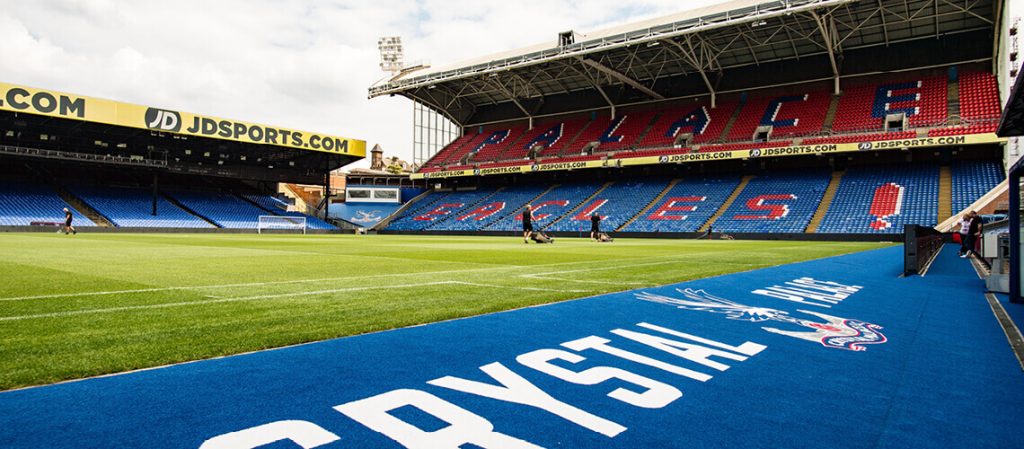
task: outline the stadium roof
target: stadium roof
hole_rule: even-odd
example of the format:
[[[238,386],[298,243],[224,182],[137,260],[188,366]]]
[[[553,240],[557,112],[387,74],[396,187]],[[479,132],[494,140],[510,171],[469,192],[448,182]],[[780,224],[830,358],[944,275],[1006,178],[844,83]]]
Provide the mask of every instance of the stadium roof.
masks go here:
[[[188,173],[268,180],[304,180],[321,178],[324,173],[365,157],[365,141],[138,105],[5,83],[0,82],[0,156],[44,158],[78,163],[127,165]]]
[[[677,76],[698,75],[707,94],[714,96],[717,82],[724,70],[773,62],[827,55],[828,67],[837,86],[845,51],[992,29],[998,0],[951,1],[947,0],[814,0],[762,1],[739,0],[585,34],[566,32],[554,37],[547,43],[479,58],[446,68],[413,67],[369,89],[369,96],[402,95],[436,109],[460,124],[465,124],[478,108],[512,102],[526,119],[533,116],[524,101],[582,91],[597,91],[610,107],[615,104],[608,91],[612,88],[628,87],[655,101],[666,97],[659,89],[658,81]]]

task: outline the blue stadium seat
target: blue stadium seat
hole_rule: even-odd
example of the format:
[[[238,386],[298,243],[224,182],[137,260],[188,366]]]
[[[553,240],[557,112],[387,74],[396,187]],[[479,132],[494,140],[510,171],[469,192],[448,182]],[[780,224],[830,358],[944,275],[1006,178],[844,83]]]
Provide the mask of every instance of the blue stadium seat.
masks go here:
[[[937,224],[938,212],[939,167],[925,162],[892,166],[850,168],[844,175],[831,205],[818,229],[817,233],[902,233],[906,224],[933,226]]]
[[[116,187],[101,187],[82,184],[69,186],[69,190],[118,227],[200,228],[213,228],[214,226],[185,211],[162,197],[157,197],[157,215],[151,215],[152,207],[152,191],[147,189]]]
[[[721,206],[739,183],[739,177],[728,178],[690,179],[680,181],[656,204],[644,214],[624,228],[623,232],[696,232]]]
[[[589,233],[591,224],[590,217],[595,212],[602,216],[601,229],[607,232],[613,231],[634,216],[655,198],[670,183],[668,178],[656,178],[643,180],[617,181],[608,187],[570,215],[565,216],[547,228],[552,231]]]
[[[952,163],[952,212],[956,214],[968,207],[975,201],[1003,181],[1006,177],[1005,172],[999,162],[991,161],[960,161]]]
[[[451,192],[436,192],[432,193],[420,201],[421,206],[411,208],[391,222],[387,228],[391,230],[414,231],[427,229],[452,217],[461,215],[470,210],[477,204],[494,193],[496,189],[490,188],[482,188],[474,190]]]
[[[52,188],[47,185],[27,180],[5,180],[0,182],[0,226],[27,226],[34,222],[54,222],[63,223],[65,219],[63,209],[67,208],[73,211],[75,226],[96,226],[93,222],[64,201]]]
[[[522,185],[508,187],[497,192],[471,207],[461,208],[458,213],[452,214],[430,227],[431,230],[471,231],[481,230],[505,217],[517,215],[527,202],[535,198],[547,189],[548,185]]]
[[[484,229],[488,230],[517,231],[521,230],[522,218],[521,214],[527,200],[533,200],[531,205],[534,212],[533,224],[535,229],[542,229],[563,214],[575,207],[600,187],[601,183],[572,183],[557,186],[540,197],[536,196],[544,190],[520,201],[498,220],[494,220]]]
[[[804,232],[819,205],[830,180],[830,172],[826,170],[806,170],[798,172],[771,172],[760,175],[751,180],[729,208],[713,225],[713,230],[717,232],[744,233],[799,233]]]

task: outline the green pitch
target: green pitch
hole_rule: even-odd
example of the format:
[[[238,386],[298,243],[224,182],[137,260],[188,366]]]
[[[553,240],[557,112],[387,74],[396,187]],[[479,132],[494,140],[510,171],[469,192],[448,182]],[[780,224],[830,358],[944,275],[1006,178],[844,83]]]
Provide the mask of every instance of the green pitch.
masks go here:
[[[0,235],[0,390],[238,353],[492,312],[853,252],[882,246],[868,243],[657,240],[620,240],[606,245],[578,239],[558,239],[554,245],[525,245],[517,238],[474,237],[122,234],[88,234],[73,236],[37,233]]]

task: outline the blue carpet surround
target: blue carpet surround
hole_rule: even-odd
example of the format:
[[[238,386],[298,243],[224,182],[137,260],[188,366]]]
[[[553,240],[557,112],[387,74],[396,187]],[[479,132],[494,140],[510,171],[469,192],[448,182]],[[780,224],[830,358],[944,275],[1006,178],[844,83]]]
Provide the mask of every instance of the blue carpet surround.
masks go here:
[[[983,284],[951,247],[943,251],[926,277],[901,278],[901,248],[886,249],[429,325],[0,394],[0,447],[7,448],[457,448],[932,448],[1002,448],[1023,446],[1018,424],[1024,421],[1024,376],[982,294]]]

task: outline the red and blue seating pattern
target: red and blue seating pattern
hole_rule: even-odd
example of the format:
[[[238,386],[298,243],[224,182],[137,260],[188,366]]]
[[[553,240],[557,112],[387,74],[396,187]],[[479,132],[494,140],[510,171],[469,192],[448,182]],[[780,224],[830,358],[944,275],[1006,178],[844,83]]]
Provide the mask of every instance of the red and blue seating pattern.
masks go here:
[[[601,187],[601,183],[570,183],[557,186],[533,200],[531,204],[533,213],[533,221],[535,229],[541,229],[548,225],[577,206]],[[522,211],[525,205],[523,202],[519,207],[500,219],[483,228],[489,230],[512,231],[521,229]]]
[[[818,233],[902,233],[905,224],[936,225],[938,221],[938,206],[939,170],[937,165],[925,163],[917,163],[894,166],[852,168],[845,173],[841,181],[834,200],[818,229]]]
[[[793,89],[793,93],[752,94],[741,104],[738,98],[725,96],[714,109],[701,100],[622,108],[615,119],[600,114],[593,120],[579,117],[546,121],[528,131],[523,123],[496,127],[461,137],[444,148],[421,168],[421,172],[474,167],[512,161],[529,163],[530,149],[539,145],[544,162],[560,162],[566,157],[579,157],[591,142],[600,142],[594,153],[614,158],[632,157],[640,151],[658,151],[662,154],[689,152],[688,148],[672,148],[681,133],[692,133],[691,145],[700,145],[699,152],[725,151],[750,146],[834,143],[912,138],[917,136],[915,129],[925,130],[930,137],[992,132],[1001,112],[996,79],[990,73],[964,73],[958,81],[961,125],[948,125],[948,78],[944,76],[907,75],[897,79],[861,83],[843,87],[831,125],[826,129],[825,122],[833,96],[830,91]],[[886,115],[902,112],[906,117],[906,129],[893,129],[884,134]],[[772,127],[768,142],[755,143],[755,131],[762,126]],[[727,135],[722,135],[733,114],[739,113]],[[469,164],[460,166],[467,155]]]
[[[458,213],[450,214],[444,219],[438,220],[426,229],[448,231],[480,230],[504,217],[515,214],[522,209],[527,202],[536,197],[546,190],[547,186],[536,184],[527,184],[508,187],[500,190],[489,196],[485,200],[468,207],[459,209]]]
[[[547,230],[553,231],[572,232],[589,232],[591,225],[591,215],[595,213],[602,217],[601,228],[607,231],[615,230],[633,217],[656,197],[668,185],[669,179],[659,178],[658,179],[636,180],[616,182],[592,198],[571,214],[548,226]]]
[[[427,205],[405,212],[390,223],[389,229],[408,231],[424,230],[450,218],[461,216],[470,211],[479,203],[495,193],[495,189],[488,188],[480,189],[428,195],[423,201],[430,201]]]
[[[810,170],[801,172],[781,172],[762,175],[752,179],[733,203],[713,225],[714,231],[737,233],[803,233],[818,207],[830,180],[830,172],[823,170]]]
[[[979,198],[1006,179],[1006,175],[999,162],[989,161],[957,161],[952,164],[952,212],[956,214],[968,207]]]
[[[658,202],[622,230],[629,232],[695,232],[710,219],[735,189],[739,182],[738,176],[729,178],[689,179],[678,182]]]
[[[4,181],[0,182],[0,226],[28,226],[34,222],[57,223],[63,223],[65,219],[63,209],[68,208],[74,214],[74,226],[96,226],[93,222],[69,205],[49,186],[25,179]]]

